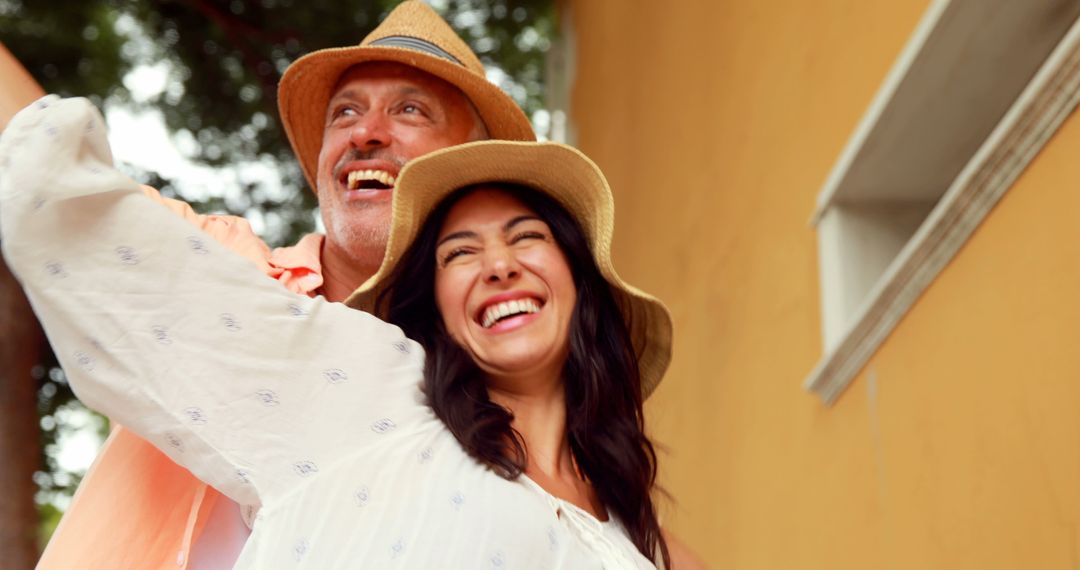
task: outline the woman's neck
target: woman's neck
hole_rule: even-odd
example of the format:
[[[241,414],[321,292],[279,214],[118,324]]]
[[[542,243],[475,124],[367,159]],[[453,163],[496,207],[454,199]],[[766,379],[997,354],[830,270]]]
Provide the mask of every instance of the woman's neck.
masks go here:
[[[599,520],[606,520],[606,513],[594,490],[576,464],[567,434],[565,396],[560,382],[558,389],[541,392],[510,392],[493,388],[488,391],[491,400],[510,410],[514,417],[512,426],[522,438],[527,453],[525,474],[550,494],[567,501],[589,512]]]

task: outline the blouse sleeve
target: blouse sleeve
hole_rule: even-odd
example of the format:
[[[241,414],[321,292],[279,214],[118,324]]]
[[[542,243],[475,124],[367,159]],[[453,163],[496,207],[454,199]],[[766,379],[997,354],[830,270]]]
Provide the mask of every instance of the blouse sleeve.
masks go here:
[[[153,201],[158,203],[223,244],[256,265],[263,274],[270,274],[272,270],[268,260],[271,254],[270,249],[255,233],[246,219],[237,216],[198,214],[186,202],[162,196],[158,190],[144,184],[141,188],[142,193]]]
[[[396,427],[425,415],[418,387],[423,367],[423,351],[395,327],[343,305],[294,294],[141,192],[140,186],[114,169],[101,117],[87,100],[47,97],[19,113],[0,138],[0,231],[5,258],[21,282],[80,400],[145,437],[194,474],[242,504],[254,505],[313,478],[344,449],[357,450],[391,436]]]

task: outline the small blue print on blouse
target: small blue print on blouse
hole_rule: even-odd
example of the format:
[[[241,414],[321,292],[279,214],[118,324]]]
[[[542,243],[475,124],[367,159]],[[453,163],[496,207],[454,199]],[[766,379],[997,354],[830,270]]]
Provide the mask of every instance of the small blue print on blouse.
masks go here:
[[[301,461],[293,464],[294,471],[301,477],[306,477],[318,472],[319,470],[316,464],[310,461]]]
[[[490,557],[491,567],[494,568],[505,568],[505,556],[502,551],[497,551]]]
[[[192,424],[199,425],[204,425],[209,421],[204,411],[198,407],[189,407],[184,410],[184,413]]]
[[[554,526],[549,526],[547,532],[548,539],[549,543],[549,549],[553,551],[558,549],[559,540]]]
[[[223,313],[219,315],[219,316],[223,325],[225,329],[231,332],[235,332],[241,330],[241,326],[239,322],[233,314],[227,313]]]
[[[396,428],[396,424],[388,418],[384,418],[374,422],[371,426],[371,428],[375,433],[382,434],[386,433]]]
[[[362,486],[355,492],[354,497],[358,506],[361,507],[365,507],[369,503],[370,499],[370,494],[369,490],[366,486]]]
[[[92,357],[85,353],[77,350],[73,355],[78,366],[85,371],[90,372],[94,370],[95,365],[95,361]]]
[[[235,471],[236,478],[243,484],[250,484],[250,479],[249,474],[246,470],[239,469]]]
[[[56,261],[50,261],[45,263],[44,267],[47,274],[52,277],[59,278],[64,278],[68,275],[62,264]]]
[[[164,435],[165,440],[168,445],[176,450],[181,453],[185,452],[184,444],[182,440],[174,434],[167,432]]]
[[[309,549],[309,544],[307,540],[300,540],[294,545],[293,552],[294,559],[298,562],[302,560],[307,553]]]
[[[395,559],[400,556],[404,552],[405,548],[405,543],[402,538],[398,538],[391,546],[391,559]]]
[[[308,312],[299,305],[295,303],[289,303],[288,308],[290,315],[294,317],[302,317],[307,316]]]
[[[456,492],[450,499],[452,507],[455,511],[459,511],[463,507],[465,503],[465,499],[464,495],[460,492]]]
[[[280,402],[277,395],[274,391],[266,389],[256,391],[256,398],[265,406],[277,406]]]
[[[204,240],[196,236],[190,236],[186,238],[186,240],[189,247],[195,254],[205,255],[209,253],[209,250]]]
[[[139,258],[134,248],[127,246],[119,246],[114,249],[122,264],[134,265],[139,263]]]
[[[156,342],[163,345],[170,345],[172,341],[167,328],[163,326],[154,326],[151,330]]]
[[[425,448],[418,453],[418,462],[422,464],[428,463],[432,460],[433,456],[433,450],[431,446]]]
[[[348,375],[341,369],[334,368],[332,369],[323,370],[323,376],[330,384],[340,384],[348,379]]]
[[[394,343],[393,342],[393,347],[399,352],[403,354],[409,354],[409,348],[407,343],[403,341],[399,341]]]

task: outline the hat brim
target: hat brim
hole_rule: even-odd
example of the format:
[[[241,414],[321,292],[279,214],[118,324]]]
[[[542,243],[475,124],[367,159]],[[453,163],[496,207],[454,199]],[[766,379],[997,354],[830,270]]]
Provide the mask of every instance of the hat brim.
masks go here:
[[[397,47],[360,45],[349,47],[325,49],[313,52],[295,61],[286,71],[281,80],[278,90],[280,116],[287,136],[300,163],[307,180],[313,190],[317,189],[317,167],[325,123],[326,109],[333,91],[343,73],[352,66],[368,62],[395,62],[419,69],[443,80],[460,89],[473,104],[492,139],[531,141],[536,139],[530,122],[518,105],[498,87],[458,63],[411,49]]]
[[[414,241],[429,215],[442,200],[458,189],[487,182],[508,182],[536,189],[558,201],[581,225],[597,266],[614,293],[628,327],[638,359],[643,397],[648,397],[660,382],[670,362],[672,346],[672,324],[669,312],[659,300],[623,281],[612,266],[610,249],[614,226],[614,206],[609,186],[600,169],[586,156],[574,148],[556,143],[535,143],[504,141],[479,141],[433,152],[407,164],[399,176],[392,203],[392,222],[385,255],[379,270],[344,301],[349,306],[371,312],[394,267]]]

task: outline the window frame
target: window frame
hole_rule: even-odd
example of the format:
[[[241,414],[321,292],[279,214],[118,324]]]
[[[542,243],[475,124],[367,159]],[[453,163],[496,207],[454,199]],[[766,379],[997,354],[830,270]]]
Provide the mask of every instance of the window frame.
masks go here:
[[[979,119],[939,127],[931,123],[921,131],[908,126],[942,111],[939,99],[927,104],[927,94],[958,59],[972,52],[972,37],[957,38],[986,24],[979,11],[989,9],[1027,10],[1027,18],[1045,18],[1048,10],[1061,8],[1053,3],[1011,3],[1005,0],[966,0],[934,0],[836,164],[818,198],[818,207],[811,220],[818,233],[824,355],[804,381],[804,387],[830,405],[846,389],[926,288],[947,265],[1002,196],[1080,102],[1080,21],[1075,9],[1058,22],[1064,31],[1048,30],[1059,35],[1015,47],[1017,58],[1035,69],[1010,71],[1022,81],[1018,96],[1008,92],[1003,115],[987,112]],[[948,168],[938,168],[942,195],[931,208],[924,192],[905,206],[914,209],[917,202],[928,212],[923,220],[899,219],[892,228],[883,210],[895,205],[886,200],[858,200],[859,188],[874,187],[875,175],[887,187],[897,169],[933,169],[918,146],[939,132],[967,139],[972,149],[956,158],[962,166],[954,178]],[[902,164],[883,162],[882,149],[916,149],[897,158]],[[976,38],[993,48],[1003,35],[1000,30]],[[964,96],[948,103],[956,114],[964,116]],[[1028,33],[1023,18],[1011,18],[1016,33]],[[867,233],[864,225],[875,223],[874,217],[887,220]],[[1019,52],[1040,44],[1048,53]],[[861,268],[882,267],[879,277]],[[985,76],[970,81],[993,81],[995,77]],[[902,239],[903,232],[911,232],[911,239]],[[991,65],[982,74],[995,72]]]

